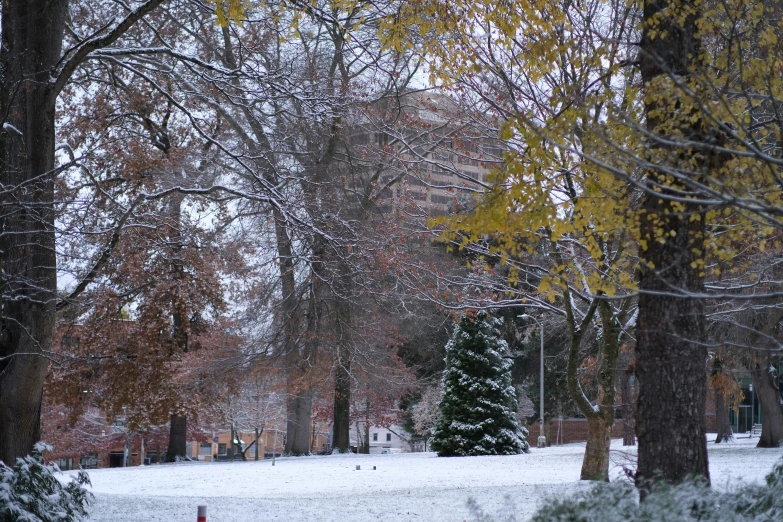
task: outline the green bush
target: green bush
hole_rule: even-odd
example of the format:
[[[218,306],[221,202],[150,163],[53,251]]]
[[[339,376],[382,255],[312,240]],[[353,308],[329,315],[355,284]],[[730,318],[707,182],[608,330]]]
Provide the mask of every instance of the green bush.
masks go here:
[[[563,498],[551,498],[533,515],[531,522],[776,522],[783,521],[783,460],[780,460],[766,479],[766,484],[742,486],[728,492],[712,489],[703,482],[696,480],[677,485],[655,484],[650,489],[650,493],[640,503],[638,490],[629,483],[599,483]],[[471,520],[478,522],[517,522],[513,500],[509,498],[506,502],[505,512],[495,516],[488,514],[472,499],[467,502],[472,515]]]
[[[60,470],[54,465],[46,465],[43,460],[43,451],[52,449],[44,443],[37,443],[33,455],[17,459],[16,465],[11,469],[0,461],[0,522],[76,522],[84,520],[87,515],[87,507],[94,497],[83,487],[90,484],[88,475],[82,471],[65,486],[54,475]]]
[[[745,486],[728,492],[718,491],[697,480],[678,485],[655,484],[642,503],[634,486],[622,483],[601,484],[562,500],[555,499],[538,511],[532,518],[532,522],[626,522],[630,521],[661,522],[775,522],[783,520],[783,461],[780,461],[766,479],[766,484]]]

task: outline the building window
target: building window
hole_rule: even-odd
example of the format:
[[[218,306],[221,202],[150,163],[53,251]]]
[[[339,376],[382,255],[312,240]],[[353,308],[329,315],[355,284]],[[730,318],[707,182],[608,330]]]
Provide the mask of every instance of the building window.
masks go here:
[[[199,447],[199,455],[212,455],[212,444],[208,443],[201,443]]]
[[[389,442],[391,441],[392,437],[391,433],[387,433],[386,436],[386,441]]]
[[[72,470],[73,468],[73,458],[60,458],[55,461],[55,462],[60,469],[61,471],[65,471]]]
[[[227,455],[227,445],[224,443],[219,443],[218,446],[218,455],[225,456],[223,455]]]
[[[433,203],[442,204],[448,204],[452,202],[455,198],[452,196],[441,196],[436,194],[432,194],[431,196],[431,200]]]
[[[378,433],[373,433],[373,441],[378,441]]]
[[[62,339],[62,347],[65,348],[78,348],[79,346],[79,338],[75,337],[63,336]]]
[[[81,456],[80,461],[80,466],[85,469],[92,469],[97,468],[98,460],[98,455],[84,455],[86,456]]]

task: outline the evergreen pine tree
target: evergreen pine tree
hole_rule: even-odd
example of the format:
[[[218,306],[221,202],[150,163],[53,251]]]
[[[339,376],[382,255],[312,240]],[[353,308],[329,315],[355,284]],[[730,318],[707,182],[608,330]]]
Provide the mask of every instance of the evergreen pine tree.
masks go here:
[[[508,349],[506,342],[499,338],[497,327],[502,322],[482,311],[472,316],[463,316],[455,328],[452,338],[446,346],[446,366],[442,382],[443,393],[439,407],[441,415],[431,447],[441,456],[492,455],[516,454],[529,451],[527,440],[527,430],[519,425],[516,419],[517,401],[516,392],[511,383],[511,361],[503,357]]]

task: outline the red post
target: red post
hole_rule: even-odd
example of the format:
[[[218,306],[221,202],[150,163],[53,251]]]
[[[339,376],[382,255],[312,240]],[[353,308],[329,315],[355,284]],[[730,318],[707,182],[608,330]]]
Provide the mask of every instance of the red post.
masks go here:
[[[206,514],[207,508],[206,506],[198,506],[197,509],[197,522],[207,522],[207,518]]]

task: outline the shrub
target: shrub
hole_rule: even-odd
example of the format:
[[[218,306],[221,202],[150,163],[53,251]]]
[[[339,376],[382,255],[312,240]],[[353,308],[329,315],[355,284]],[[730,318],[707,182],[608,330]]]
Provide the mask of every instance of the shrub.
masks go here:
[[[52,448],[43,443],[37,443],[33,455],[17,459],[16,465],[11,469],[0,461],[0,522],[76,522],[84,520],[87,515],[87,507],[94,497],[83,487],[90,484],[88,476],[83,470],[65,486],[54,476],[59,470],[56,465],[46,465],[43,460],[42,453]]]
[[[599,483],[564,498],[551,498],[533,515],[531,522],[776,522],[783,520],[783,460],[780,460],[767,477],[765,484],[743,486],[727,492],[712,489],[703,482],[696,480],[677,485],[654,484],[643,501],[639,501],[638,489],[628,483]],[[512,501],[507,498],[505,511],[496,518],[483,511],[471,498],[467,504],[476,522],[492,522],[497,519],[505,522],[517,522]]]
[[[770,522],[783,520],[783,459],[766,478],[766,484],[745,486],[726,492],[712,489],[703,482],[696,480],[677,485],[661,484],[653,485],[644,500],[640,502],[636,489],[628,483],[601,484],[562,500],[555,499],[538,511],[532,518],[532,522],[625,522],[630,521],[665,522]]]

